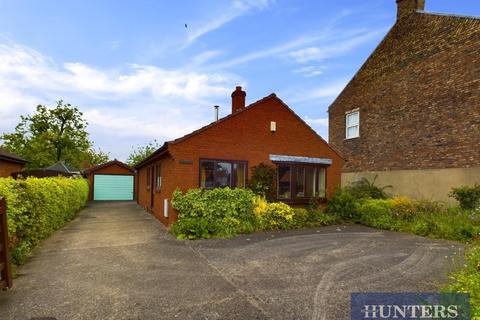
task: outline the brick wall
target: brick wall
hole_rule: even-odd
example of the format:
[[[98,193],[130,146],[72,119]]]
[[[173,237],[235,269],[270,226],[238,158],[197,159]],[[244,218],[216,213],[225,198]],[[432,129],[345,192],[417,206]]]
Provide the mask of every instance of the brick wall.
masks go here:
[[[14,172],[20,171],[22,170],[24,165],[20,164],[18,164],[2,160],[0,160],[0,178],[3,177],[8,177]]]
[[[176,219],[175,213],[170,211],[169,219],[163,218],[163,199],[170,199],[173,192],[177,186],[183,191],[199,187],[199,158],[236,160],[248,160],[248,174],[252,173],[252,167],[262,162],[270,163],[268,154],[282,154],[286,155],[315,157],[332,159],[333,163],[327,170],[327,193],[329,197],[340,183],[340,172],[344,161],[321,139],[309,128],[304,124],[276,98],[268,98],[249,110],[240,113],[200,133],[178,143],[169,145],[170,155],[162,159],[162,178],[163,182],[161,194],[155,197],[154,214],[165,223],[173,223]],[[139,202],[143,207],[148,207],[149,195],[145,192],[146,178],[146,166],[139,170]],[[277,121],[277,132],[270,132],[270,121]],[[182,164],[179,160],[189,160],[192,164]]]
[[[425,169],[480,166],[480,20],[419,13],[415,13],[399,21],[329,109],[329,143],[347,159],[344,172],[403,169]],[[345,140],[345,111],[360,108],[360,138]]]

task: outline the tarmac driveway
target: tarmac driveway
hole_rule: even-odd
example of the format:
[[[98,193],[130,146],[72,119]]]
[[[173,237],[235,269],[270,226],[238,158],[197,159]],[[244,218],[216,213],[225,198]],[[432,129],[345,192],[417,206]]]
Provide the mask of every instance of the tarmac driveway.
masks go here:
[[[463,248],[454,242],[431,240],[400,233],[385,232],[359,226],[338,226],[290,232],[262,233],[229,239],[193,241],[176,241],[159,222],[132,202],[91,203],[77,218],[46,241],[27,264],[20,268],[12,290],[0,292],[0,319],[28,319],[49,317],[57,319],[299,319],[349,319],[349,293],[361,291],[437,291],[451,266],[453,257]]]

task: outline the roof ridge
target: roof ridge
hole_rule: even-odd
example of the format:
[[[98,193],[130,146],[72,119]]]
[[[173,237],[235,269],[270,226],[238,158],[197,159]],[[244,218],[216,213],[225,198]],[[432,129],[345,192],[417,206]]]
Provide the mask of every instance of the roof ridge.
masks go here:
[[[428,12],[424,10],[417,10],[416,12],[420,14],[430,15],[437,16],[451,17],[456,18],[469,19],[480,20],[480,16],[476,16],[457,14],[448,13],[432,12]]]
[[[242,113],[243,112],[250,109],[256,105],[268,99],[273,98],[278,98],[276,94],[272,93],[252,103],[240,110],[233,113],[231,113],[224,117],[216,121],[210,123],[185,135],[175,139],[165,142],[168,144],[176,144],[198,133],[216,125],[231,118],[232,117]]]

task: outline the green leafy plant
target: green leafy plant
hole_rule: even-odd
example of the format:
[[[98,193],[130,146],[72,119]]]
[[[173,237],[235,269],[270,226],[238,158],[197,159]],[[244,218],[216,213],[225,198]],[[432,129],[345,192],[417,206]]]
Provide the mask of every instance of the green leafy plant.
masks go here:
[[[22,180],[14,180],[10,178],[0,178],[0,196],[5,197],[7,204],[8,227],[12,256],[14,264],[21,264],[26,260],[33,248],[75,216],[78,211],[86,205],[89,188],[87,180],[61,177],[53,177],[51,178],[29,178]]]
[[[260,163],[260,164],[252,168],[252,176],[249,187],[254,193],[265,198],[270,201],[274,200],[276,196],[276,185],[275,181],[276,177],[276,171],[275,167],[268,165],[264,163]]]
[[[268,203],[264,197],[257,197],[252,200],[255,206],[254,211],[258,226],[263,230],[286,229],[294,227],[294,220],[295,212],[291,207],[284,203],[280,202]]]
[[[370,198],[375,199],[384,199],[389,198],[385,190],[392,187],[391,185],[380,187],[375,185],[378,175],[375,175],[372,181],[369,180],[363,176],[360,180],[353,183],[347,187],[349,191],[355,198],[360,199]]]
[[[451,197],[455,199],[459,202],[461,208],[465,209],[470,210],[480,209],[480,184],[476,184],[472,186],[462,186],[457,188],[453,188],[449,195]]]
[[[346,221],[359,222],[360,216],[357,209],[360,200],[351,193],[349,188],[338,188],[334,193],[327,205],[326,212],[339,218]]]

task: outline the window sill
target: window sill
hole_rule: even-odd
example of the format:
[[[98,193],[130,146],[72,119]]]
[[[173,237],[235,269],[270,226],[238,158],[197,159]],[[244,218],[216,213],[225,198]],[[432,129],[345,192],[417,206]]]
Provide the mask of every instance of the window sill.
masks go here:
[[[360,136],[358,136],[354,137],[344,138],[344,140],[351,140],[360,138]]]

